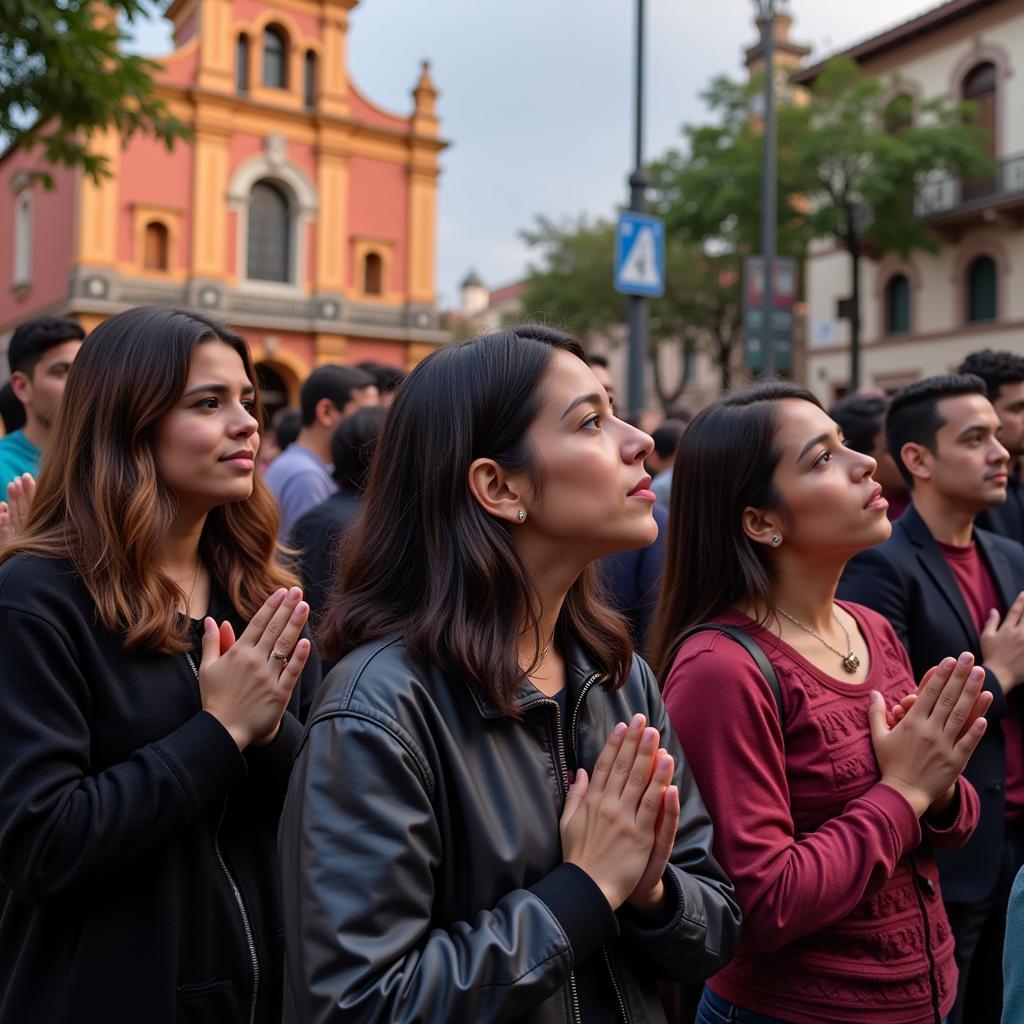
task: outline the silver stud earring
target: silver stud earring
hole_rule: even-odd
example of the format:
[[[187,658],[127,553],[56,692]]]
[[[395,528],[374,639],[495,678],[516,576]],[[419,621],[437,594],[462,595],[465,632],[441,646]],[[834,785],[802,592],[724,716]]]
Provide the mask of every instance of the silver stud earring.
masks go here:
[[[527,517],[526,511],[522,509],[518,510],[518,519],[521,524],[525,522]]]
[[[771,543],[773,547],[777,547],[781,545],[782,541],[782,536],[778,533],[773,533],[771,537]]]

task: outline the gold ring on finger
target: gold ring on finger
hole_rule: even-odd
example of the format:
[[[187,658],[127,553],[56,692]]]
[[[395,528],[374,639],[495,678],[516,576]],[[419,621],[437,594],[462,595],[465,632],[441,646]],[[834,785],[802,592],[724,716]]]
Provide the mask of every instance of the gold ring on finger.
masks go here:
[[[287,655],[281,654],[276,652],[272,652],[272,657],[277,660],[281,663],[282,667],[288,663],[289,659]]]

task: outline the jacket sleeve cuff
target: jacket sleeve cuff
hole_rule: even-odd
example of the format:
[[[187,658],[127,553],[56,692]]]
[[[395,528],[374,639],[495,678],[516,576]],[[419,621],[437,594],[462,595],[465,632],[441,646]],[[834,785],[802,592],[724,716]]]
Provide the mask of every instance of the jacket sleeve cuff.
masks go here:
[[[214,716],[202,710],[164,738],[153,744],[153,749],[169,767],[196,816],[223,796],[236,784],[244,780],[247,774],[246,761],[232,737]]]
[[[631,933],[639,938],[654,939],[669,935],[680,925],[685,911],[685,899],[682,886],[677,871],[672,865],[668,865],[662,878],[665,888],[665,900],[655,917],[642,916],[627,905],[623,906],[620,914],[624,927]]]
[[[302,736],[302,728],[297,719],[292,713],[286,711],[282,718],[279,730],[273,741],[262,748],[251,744],[243,753],[251,773],[277,777],[280,773],[286,781],[290,773],[292,762]]]
[[[993,700],[985,716],[992,724],[1006,717],[1009,709],[1006,695],[996,674],[986,666],[982,665],[985,671],[984,688],[993,694]]]
[[[878,808],[882,813],[888,825],[889,832],[895,847],[894,857],[897,860],[920,845],[922,837],[922,823],[907,800],[894,789],[883,783],[878,783],[860,798]]]
[[[618,920],[601,890],[585,871],[573,864],[563,863],[532,886],[529,891],[543,902],[556,919],[568,938],[575,964],[581,963],[603,946],[618,936]]]

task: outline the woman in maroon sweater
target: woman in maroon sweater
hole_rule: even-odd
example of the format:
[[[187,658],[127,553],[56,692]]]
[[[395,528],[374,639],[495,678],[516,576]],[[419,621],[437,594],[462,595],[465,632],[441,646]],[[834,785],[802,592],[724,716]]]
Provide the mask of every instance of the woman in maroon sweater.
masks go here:
[[[655,625],[652,660],[665,684],[664,699],[715,825],[714,852],[735,885],[745,921],[740,946],[732,962],[709,981],[697,1015],[701,1024],[728,1022],[935,1024],[951,1009],[956,989],[956,967],[932,849],[963,844],[977,823],[979,798],[960,773],[985,729],[984,713],[990,700],[970,655],[946,659],[917,690],[907,658],[888,622],[866,608],[833,601],[846,559],[890,535],[885,501],[872,477],[875,460],[845,447],[837,427],[810,393],[779,381],[738,393],[705,410],[689,425],[676,459],[664,587]],[[780,684],[782,710],[754,660],[738,642],[714,630],[682,639],[690,627],[708,621],[739,626],[763,649]]]

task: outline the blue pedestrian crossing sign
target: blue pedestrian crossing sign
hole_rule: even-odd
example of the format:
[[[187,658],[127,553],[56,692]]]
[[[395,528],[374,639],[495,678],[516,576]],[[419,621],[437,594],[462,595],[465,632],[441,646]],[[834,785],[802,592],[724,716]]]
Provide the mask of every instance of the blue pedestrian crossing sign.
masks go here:
[[[660,218],[633,212],[624,212],[619,215],[616,234],[614,286],[617,291],[624,294],[651,297],[661,296],[664,291],[664,254],[665,246],[664,223]]]

